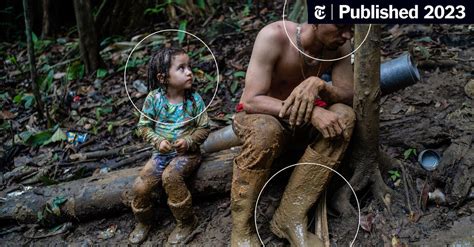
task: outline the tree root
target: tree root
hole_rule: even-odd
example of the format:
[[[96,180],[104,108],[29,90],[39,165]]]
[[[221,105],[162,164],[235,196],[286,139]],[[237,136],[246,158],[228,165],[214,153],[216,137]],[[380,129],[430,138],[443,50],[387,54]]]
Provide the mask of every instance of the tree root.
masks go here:
[[[379,157],[383,157],[379,160],[377,165],[355,165],[356,169],[349,182],[356,193],[371,185],[371,191],[378,202],[383,203],[390,214],[391,214],[391,205],[392,195],[396,194],[391,188],[387,186],[383,180],[380,170],[380,166],[385,166],[394,167],[393,159],[389,159],[387,154],[380,152]],[[357,210],[351,205],[350,200],[353,193],[349,186],[346,184],[337,190],[331,201],[332,208],[342,216],[345,217],[352,215],[357,214]],[[369,167],[372,169],[363,169]],[[387,164],[388,161],[392,164]]]

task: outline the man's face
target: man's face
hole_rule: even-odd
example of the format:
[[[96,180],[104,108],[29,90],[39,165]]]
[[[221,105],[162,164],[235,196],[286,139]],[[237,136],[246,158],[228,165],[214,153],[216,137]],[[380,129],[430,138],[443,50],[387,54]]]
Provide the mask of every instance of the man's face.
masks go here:
[[[353,25],[341,24],[318,24],[316,28],[316,32],[318,32],[318,36],[319,40],[323,43],[325,47],[331,50],[335,50],[344,44],[353,37]]]

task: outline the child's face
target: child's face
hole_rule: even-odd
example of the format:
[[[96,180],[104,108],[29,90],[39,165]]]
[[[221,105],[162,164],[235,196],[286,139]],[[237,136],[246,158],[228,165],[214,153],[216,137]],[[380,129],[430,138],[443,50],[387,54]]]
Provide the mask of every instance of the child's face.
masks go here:
[[[193,80],[193,75],[191,69],[189,65],[189,56],[186,54],[179,54],[172,57],[171,65],[169,71],[168,86],[178,90],[182,90],[191,88]]]

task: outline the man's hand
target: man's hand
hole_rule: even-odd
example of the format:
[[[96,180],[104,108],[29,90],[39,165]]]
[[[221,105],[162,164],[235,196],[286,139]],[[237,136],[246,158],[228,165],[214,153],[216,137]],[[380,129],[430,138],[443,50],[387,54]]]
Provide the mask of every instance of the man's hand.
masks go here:
[[[312,125],[318,129],[322,134],[324,138],[333,138],[342,134],[346,127],[345,125],[337,113],[330,111],[320,107],[316,107],[313,111],[311,121]]]
[[[167,140],[163,140],[159,143],[158,144],[158,149],[160,152],[161,153],[167,153],[171,151],[172,149],[171,143]],[[156,148],[156,143],[155,146]]]
[[[188,145],[186,141],[187,140],[181,139],[176,140],[173,144],[173,146],[177,151],[179,153],[183,153],[187,151],[188,149]]]
[[[317,77],[312,76],[308,78],[299,84],[292,92],[288,98],[284,101],[278,116],[282,118],[289,115],[289,121],[290,125],[299,125],[305,122],[310,122],[314,106],[314,101],[322,89],[325,85],[324,81]]]

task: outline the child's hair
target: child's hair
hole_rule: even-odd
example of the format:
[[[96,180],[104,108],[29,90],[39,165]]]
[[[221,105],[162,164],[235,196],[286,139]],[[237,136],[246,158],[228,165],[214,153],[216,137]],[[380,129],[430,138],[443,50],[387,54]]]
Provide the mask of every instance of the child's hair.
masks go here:
[[[151,91],[155,89],[161,89],[165,95],[167,91],[168,83],[167,79],[169,76],[169,71],[173,57],[182,54],[187,54],[184,50],[180,48],[171,47],[169,48],[163,47],[151,57],[148,66],[148,90]],[[194,88],[189,89],[185,90],[184,101],[184,110],[187,111],[186,106],[186,101],[191,100],[193,109],[196,105],[196,103],[193,96]],[[159,81],[156,74],[163,74],[163,81]],[[191,115],[194,114],[187,112]]]

